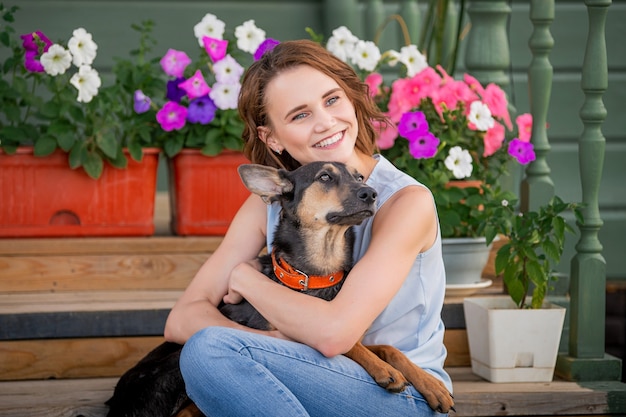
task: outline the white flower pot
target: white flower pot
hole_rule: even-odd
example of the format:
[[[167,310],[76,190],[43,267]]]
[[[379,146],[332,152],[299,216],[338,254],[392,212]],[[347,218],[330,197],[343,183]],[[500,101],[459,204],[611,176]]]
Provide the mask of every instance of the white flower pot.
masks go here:
[[[493,296],[464,298],[464,310],[472,367],[474,373],[492,382],[545,382],[552,381],[566,309],[555,304],[545,303],[542,309],[518,309],[509,296]]]
[[[446,285],[475,285],[481,283],[482,279],[482,273],[488,260],[490,251],[492,245],[486,246],[486,240],[483,236],[478,238],[446,238],[442,239],[442,254],[446,272]]]

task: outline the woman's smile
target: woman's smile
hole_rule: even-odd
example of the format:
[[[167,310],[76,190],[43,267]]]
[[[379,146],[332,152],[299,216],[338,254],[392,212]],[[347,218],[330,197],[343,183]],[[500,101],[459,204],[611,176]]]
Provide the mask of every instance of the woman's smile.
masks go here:
[[[337,147],[332,145],[337,145],[343,138],[345,131],[346,130],[344,130],[333,135],[320,141],[315,144],[314,145],[315,148],[334,148]]]

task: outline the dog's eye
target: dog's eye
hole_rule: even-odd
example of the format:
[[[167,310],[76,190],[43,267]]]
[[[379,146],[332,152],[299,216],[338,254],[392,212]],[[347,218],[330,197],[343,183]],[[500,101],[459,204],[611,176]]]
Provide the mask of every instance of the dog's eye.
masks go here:
[[[325,173],[319,176],[319,180],[323,182],[327,182],[331,180],[332,179],[330,175]]]
[[[363,182],[364,180],[364,176],[360,174],[357,174],[356,177],[355,177],[358,182]]]

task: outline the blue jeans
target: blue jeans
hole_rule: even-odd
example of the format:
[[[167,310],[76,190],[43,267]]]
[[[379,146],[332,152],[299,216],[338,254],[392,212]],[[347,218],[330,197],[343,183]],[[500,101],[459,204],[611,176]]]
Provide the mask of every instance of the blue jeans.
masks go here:
[[[360,365],[345,356],[327,358],[314,349],[302,344],[237,330],[219,327],[210,327],[198,332],[189,339],[182,350],[180,364],[188,395],[208,417],[253,416],[284,417],[309,416],[327,417],[336,416],[346,417],[391,416],[442,416],[431,409],[422,396],[411,386],[400,394],[390,393],[380,387]]]

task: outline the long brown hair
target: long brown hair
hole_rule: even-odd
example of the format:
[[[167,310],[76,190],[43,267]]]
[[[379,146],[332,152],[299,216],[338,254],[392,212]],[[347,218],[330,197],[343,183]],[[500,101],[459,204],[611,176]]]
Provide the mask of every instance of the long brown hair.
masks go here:
[[[244,142],[244,153],[252,162],[291,170],[296,168],[301,164],[284,151],[281,155],[274,154],[257,136],[257,126],[267,126],[271,129],[266,107],[266,89],[269,82],[283,70],[306,64],[334,79],[354,105],[358,124],[358,135],[356,141],[356,148],[369,156],[376,151],[376,140],[377,134],[371,122],[373,119],[385,124],[386,119],[369,95],[367,85],[362,82],[352,67],[340,60],[318,43],[308,40],[297,40],[280,43],[270,51],[265,52],[262,58],[252,64],[244,75],[240,92],[238,105],[239,113],[244,122],[243,138]]]

